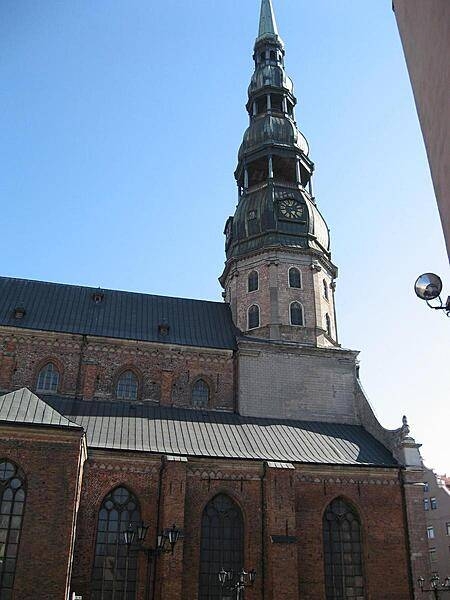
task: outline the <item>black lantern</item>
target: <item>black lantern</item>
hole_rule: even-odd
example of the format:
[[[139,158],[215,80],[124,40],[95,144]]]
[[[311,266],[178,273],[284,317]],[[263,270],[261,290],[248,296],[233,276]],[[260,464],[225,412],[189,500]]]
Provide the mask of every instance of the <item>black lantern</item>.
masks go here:
[[[136,536],[136,533],[133,528],[131,524],[130,524],[123,534],[125,544],[129,547],[133,544]]]

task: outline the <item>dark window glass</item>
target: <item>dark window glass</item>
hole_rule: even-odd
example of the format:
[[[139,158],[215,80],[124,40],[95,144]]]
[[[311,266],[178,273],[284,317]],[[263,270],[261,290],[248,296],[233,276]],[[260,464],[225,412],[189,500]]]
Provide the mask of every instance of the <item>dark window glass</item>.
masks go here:
[[[249,274],[248,279],[248,291],[250,292],[258,290],[259,279],[257,271],[253,271]]]
[[[360,520],[352,507],[340,497],[330,503],[324,515],[323,525],[324,563],[325,570],[326,600],[365,600],[365,595],[362,558],[363,557]]]
[[[432,510],[438,509],[437,508],[437,499],[435,497],[431,497],[430,500],[430,505]]]
[[[253,305],[249,308],[248,313],[248,328],[251,329],[259,327],[260,323],[260,319],[259,308],[257,305]]]
[[[192,388],[191,401],[193,406],[198,407],[207,407],[209,402],[209,387],[204,380],[200,379],[201,380],[196,381]]]
[[[3,460],[0,464],[0,598],[8,600],[12,597],[15,571],[19,545],[26,492],[25,491],[25,476],[21,469],[10,462]]]
[[[91,600],[135,600],[136,596],[137,566],[137,552],[130,552],[124,541],[123,534],[130,524],[135,530],[140,523],[140,510],[136,498],[124,487],[117,487],[104,498],[98,516],[97,532],[94,564],[92,576],[92,588]]]
[[[292,288],[301,288],[301,277],[300,272],[297,268],[293,267],[292,266],[289,270],[289,286]]]
[[[270,60],[272,61],[276,61],[277,57],[277,55],[275,51],[270,51]]]
[[[293,302],[290,306],[290,316],[291,324],[294,325],[304,325],[303,314],[303,310],[301,304],[297,302]]]
[[[118,399],[135,400],[137,399],[138,387],[138,381],[136,375],[131,371],[126,371],[122,373],[118,380],[116,394]]]
[[[51,363],[49,363],[43,367],[39,374],[37,384],[37,391],[43,391],[56,392],[58,388],[59,380],[59,373],[56,367]]]
[[[276,94],[272,94],[271,97],[271,106],[272,110],[280,112],[283,112],[283,96]]]
[[[324,298],[328,300],[328,286],[326,281],[324,278],[323,283],[323,290]]]
[[[429,502],[428,498],[424,498],[424,510],[427,511],[429,510]]]
[[[328,314],[325,315],[326,325],[326,330],[329,337],[333,336],[332,335],[331,328],[331,320]]]
[[[244,535],[242,514],[240,509],[227,495],[221,494],[211,500],[206,506],[202,514],[200,553],[199,588],[199,600],[223,600],[234,597],[234,593],[224,588],[223,593],[218,579],[218,574],[221,569],[232,570],[235,574],[240,572],[243,567]]]

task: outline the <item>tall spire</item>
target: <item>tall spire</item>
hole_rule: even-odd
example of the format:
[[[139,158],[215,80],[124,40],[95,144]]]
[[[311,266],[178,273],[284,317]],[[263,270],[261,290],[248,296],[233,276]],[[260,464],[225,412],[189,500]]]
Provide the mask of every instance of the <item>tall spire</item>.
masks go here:
[[[273,8],[271,0],[262,0],[261,5],[258,40],[267,36],[278,36],[278,30]]]

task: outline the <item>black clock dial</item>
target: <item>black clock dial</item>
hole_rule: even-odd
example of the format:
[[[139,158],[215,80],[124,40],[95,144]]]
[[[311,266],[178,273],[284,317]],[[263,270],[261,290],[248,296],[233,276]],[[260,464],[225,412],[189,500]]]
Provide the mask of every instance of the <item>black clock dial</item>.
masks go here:
[[[296,200],[292,198],[288,198],[280,201],[279,206],[279,211],[282,217],[295,220],[300,219],[303,215],[303,206]]]

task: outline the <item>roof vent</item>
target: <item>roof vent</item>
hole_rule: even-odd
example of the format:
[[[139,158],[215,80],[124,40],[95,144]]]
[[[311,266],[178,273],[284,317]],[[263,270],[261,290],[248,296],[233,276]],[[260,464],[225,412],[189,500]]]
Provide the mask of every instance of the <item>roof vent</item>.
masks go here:
[[[167,336],[169,333],[170,327],[168,323],[164,321],[158,325],[158,334],[162,336]]]
[[[26,313],[26,312],[23,306],[19,306],[14,309],[13,315],[15,319],[23,319]]]
[[[92,298],[95,304],[99,304],[103,301],[104,297],[104,293],[101,292],[100,289],[99,289],[92,294]]]

